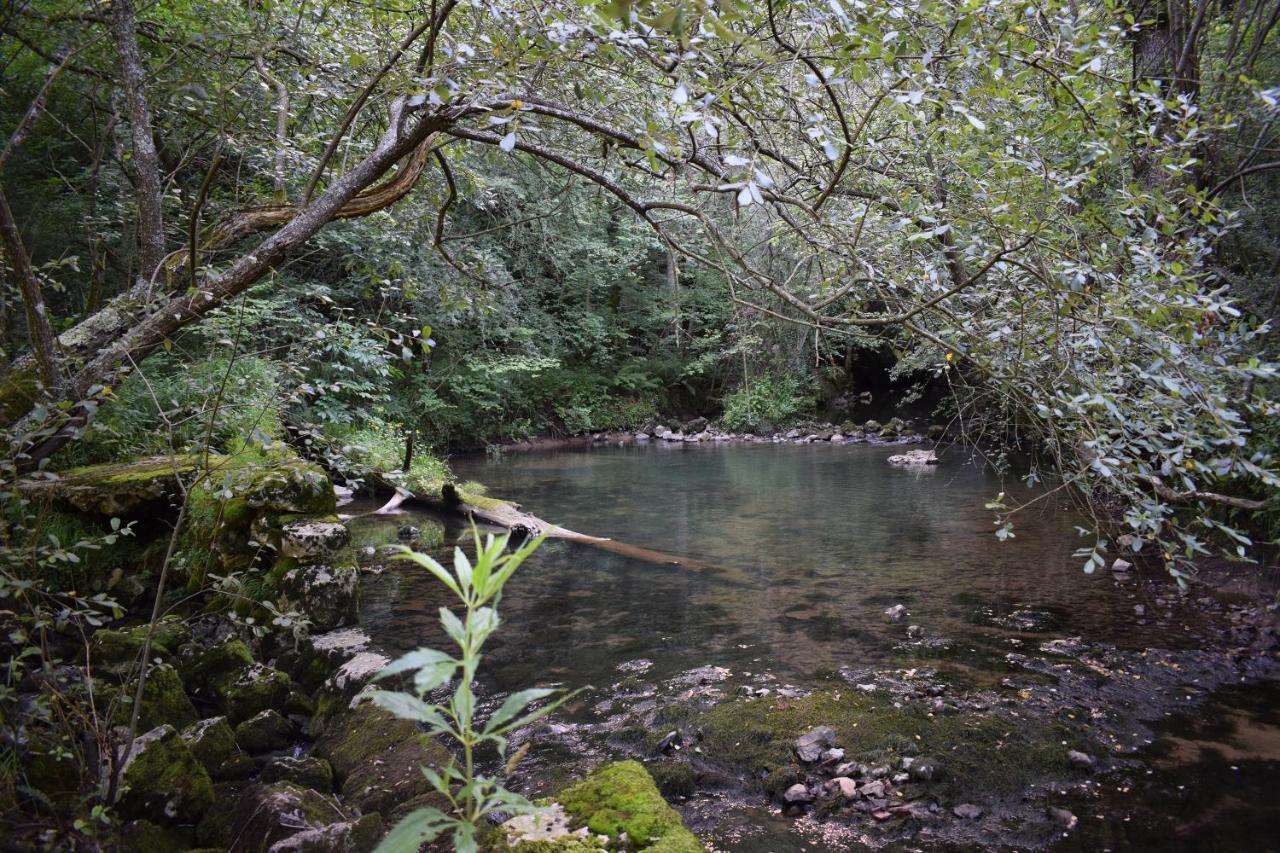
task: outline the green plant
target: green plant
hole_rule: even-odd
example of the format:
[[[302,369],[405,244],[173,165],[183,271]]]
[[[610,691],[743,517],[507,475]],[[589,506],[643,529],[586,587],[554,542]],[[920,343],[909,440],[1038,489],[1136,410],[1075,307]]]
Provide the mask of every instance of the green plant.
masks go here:
[[[509,536],[487,537],[482,545],[478,531],[474,531],[477,558],[473,566],[460,548],[455,549],[453,573],[430,557],[403,547],[401,557],[421,565],[451,591],[464,608],[462,618],[444,606],[440,610],[441,623],[458,648],[456,656],[426,647],[409,653],[384,668],[377,679],[412,673],[412,691],[374,691],[372,700],[398,716],[424,724],[430,736],[442,736],[452,741],[462,753],[461,765],[453,759],[441,774],[423,766],[422,772],[451,806],[448,812],[432,807],[418,809],[406,816],[379,845],[380,853],[411,853],[427,842],[451,833],[454,850],[465,852],[477,850],[476,835],[486,815],[498,809],[518,815],[534,812],[538,808],[522,796],[506,790],[498,779],[477,774],[475,763],[476,747],[492,742],[501,757],[505,755],[508,734],[552,712],[575,694],[567,693],[536,709],[528,710],[531,704],[555,694],[555,690],[535,688],[512,693],[481,727],[475,717],[474,682],[484,644],[499,626],[498,607],[503,589],[521,563],[542,544],[543,536],[532,539],[513,552],[507,553]],[[458,682],[447,705],[428,702],[427,695],[456,677]],[[511,768],[519,754],[506,766]]]
[[[773,376],[765,375],[745,383],[726,398],[722,421],[726,427],[732,430],[763,432],[784,425],[811,406],[811,397],[799,379],[789,376]]]

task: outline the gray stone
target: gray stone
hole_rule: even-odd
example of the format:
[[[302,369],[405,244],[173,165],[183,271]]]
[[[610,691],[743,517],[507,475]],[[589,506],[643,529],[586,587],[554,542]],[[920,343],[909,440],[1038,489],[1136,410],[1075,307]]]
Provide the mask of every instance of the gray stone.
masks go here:
[[[813,763],[818,761],[825,751],[835,746],[835,732],[828,727],[820,726],[803,735],[794,742],[793,747],[799,760],[804,763]]]
[[[910,639],[918,640],[924,637],[924,629],[918,625],[910,625],[907,630],[907,634]]]
[[[282,525],[280,534],[281,550],[284,555],[305,562],[331,555],[345,547],[350,539],[347,527],[339,522],[313,521],[299,521]]]
[[[931,758],[921,758],[912,762],[908,770],[912,779],[923,782],[930,782],[940,777],[941,773],[941,767],[937,761]]]
[[[358,611],[358,568],[353,564],[335,564],[305,565],[288,571],[281,580],[279,593],[280,603],[283,607],[301,610],[310,619],[313,629],[323,631],[355,623]]]
[[[976,820],[982,816],[983,810],[979,807],[970,803],[964,803],[954,807],[953,812],[957,817],[970,820]]]
[[[1117,558],[1113,563],[1111,567],[1112,572],[1119,574],[1124,574],[1129,572],[1133,569],[1133,564],[1122,559]]]
[[[328,761],[314,756],[303,756],[299,757],[284,755],[271,759],[263,768],[260,779],[264,784],[281,781],[289,782],[324,793],[329,793],[333,787],[333,771]]]
[[[933,466],[938,464],[939,460],[932,450],[908,450],[903,454],[898,454],[888,457],[887,462],[892,465],[911,466]]]
[[[808,788],[803,783],[796,783],[788,788],[783,795],[783,800],[789,804],[800,804],[812,802],[813,797]]]
[[[906,607],[902,604],[897,604],[885,610],[885,614],[891,623],[899,623],[905,620],[909,613]]]
[[[879,780],[865,783],[864,783],[859,790],[864,797],[871,798],[881,798],[885,796],[886,790],[886,785],[884,781]]]
[[[1055,807],[1047,807],[1047,815],[1050,820],[1067,830],[1074,829],[1078,823],[1078,818],[1071,812],[1067,810]]]

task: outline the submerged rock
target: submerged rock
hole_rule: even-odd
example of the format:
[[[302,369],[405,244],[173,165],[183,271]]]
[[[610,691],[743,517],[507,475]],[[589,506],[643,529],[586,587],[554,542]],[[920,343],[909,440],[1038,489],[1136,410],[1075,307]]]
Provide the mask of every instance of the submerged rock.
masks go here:
[[[909,466],[930,466],[937,465],[939,460],[932,450],[910,450],[902,454],[898,454],[888,457],[887,462],[892,465]]]

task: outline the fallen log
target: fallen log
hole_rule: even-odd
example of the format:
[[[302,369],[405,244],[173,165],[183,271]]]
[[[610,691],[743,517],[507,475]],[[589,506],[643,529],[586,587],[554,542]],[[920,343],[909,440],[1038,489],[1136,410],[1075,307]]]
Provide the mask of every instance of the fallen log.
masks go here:
[[[545,534],[547,538],[577,543],[647,562],[691,568],[704,568],[698,561],[607,538],[581,533],[546,521],[522,510],[517,503],[459,491],[456,485],[448,483],[410,490],[394,482],[382,473],[374,472],[366,476],[367,482],[380,492],[394,495],[374,514],[390,514],[406,504],[421,506],[437,512],[500,528],[520,536],[535,536]]]

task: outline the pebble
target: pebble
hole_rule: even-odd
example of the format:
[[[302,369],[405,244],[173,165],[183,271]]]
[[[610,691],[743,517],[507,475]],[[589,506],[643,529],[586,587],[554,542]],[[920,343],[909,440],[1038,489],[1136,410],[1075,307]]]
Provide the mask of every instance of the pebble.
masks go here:
[[[1095,764],[1095,760],[1090,754],[1075,750],[1069,750],[1067,756],[1072,765],[1082,768],[1092,768]]]
[[[833,796],[838,795],[847,800],[853,800],[857,794],[857,785],[855,781],[848,777],[842,776],[829,780],[826,784],[826,789],[829,795]]]
[[[807,787],[801,783],[796,783],[787,789],[783,796],[784,801],[789,804],[798,804],[811,802],[813,798]]]
[[[1057,824],[1068,830],[1074,829],[1078,822],[1078,818],[1071,812],[1067,810],[1055,807],[1048,807],[1047,814],[1050,819]]]
[[[903,622],[909,614],[907,608],[902,604],[897,604],[884,611],[890,622],[897,623]]]
[[[983,810],[979,807],[970,803],[964,803],[954,807],[953,812],[956,816],[965,819],[976,820],[982,816]]]

